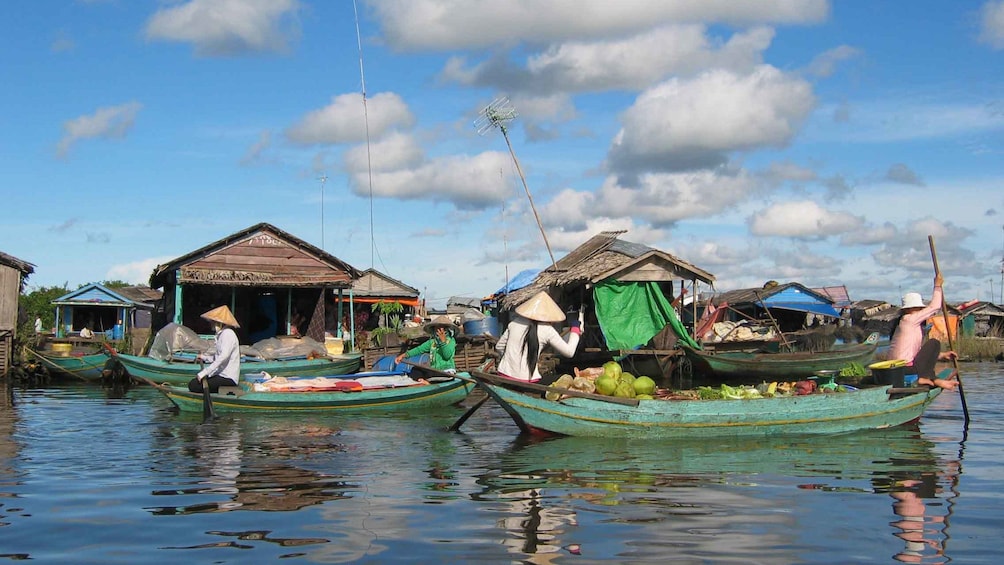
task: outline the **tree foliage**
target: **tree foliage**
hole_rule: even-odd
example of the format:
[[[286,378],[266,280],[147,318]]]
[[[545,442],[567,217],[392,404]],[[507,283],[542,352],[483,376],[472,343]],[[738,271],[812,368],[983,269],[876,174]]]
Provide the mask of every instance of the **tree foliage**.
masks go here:
[[[33,324],[35,317],[37,316],[41,317],[44,328],[52,328],[55,322],[55,312],[51,302],[70,292],[65,282],[63,286],[41,287],[27,294],[21,294],[19,297],[19,305],[28,321]]]

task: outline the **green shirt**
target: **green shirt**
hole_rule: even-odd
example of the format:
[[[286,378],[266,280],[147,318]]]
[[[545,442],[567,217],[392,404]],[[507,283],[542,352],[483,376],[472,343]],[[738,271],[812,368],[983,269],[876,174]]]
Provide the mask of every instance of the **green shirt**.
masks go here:
[[[409,350],[405,354],[406,357],[428,353],[430,357],[430,368],[442,371],[449,369],[455,369],[454,357],[456,346],[456,340],[450,335],[444,343],[440,343],[434,335],[428,340]]]

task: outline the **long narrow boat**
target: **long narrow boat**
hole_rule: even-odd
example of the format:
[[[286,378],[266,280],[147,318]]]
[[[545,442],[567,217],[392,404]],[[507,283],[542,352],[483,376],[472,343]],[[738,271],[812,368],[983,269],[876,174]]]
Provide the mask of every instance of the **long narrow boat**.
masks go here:
[[[64,352],[45,349],[39,350],[28,349],[27,351],[53,374],[60,376],[68,376],[90,382],[102,380],[102,372],[110,358],[109,354],[104,351],[92,353],[77,351]]]
[[[635,400],[632,406],[623,399],[601,399],[594,395],[578,394],[556,401],[547,400],[540,395],[542,390],[570,391],[532,384],[474,371],[472,375],[478,383],[512,418],[522,432],[596,437],[695,438],[762,436],[785,434],[830,434],[895,426],[918,419],[942,389],[935,387],[896,388],[881,386],[846,392],[740,400]]]
[[[350,353],[313,359],[299,359],[252,361],[241,361],[241,373],[266,372],[274,376],[318,376],[341,375],[355,372],[361,367],[362,353]],[[145,356],[116,353],[115,358],[119,360],[133,378],[164,384],[177,385],[186,385],[201,369],[200,365],[192,361],[164,361]]]
[[[873,333],[866,341],[860,344],[841,346],[825,351],[816,352],[758,353],[733,351],[719,352],[707,352],[683,346],[686,357],[691,361],[694,373],[707,377],[725,380],[736,378],[754,378],[770,380],[796,380],[803,379],[820,371],[838,370],[852,363],[866,365],[872,361],[876,352],[878,335]]]
[[[450,406],[461,402],[476,385],[468,378],[438,378],[416,381],[409,379],[404,372],[371,372],[336,376],[305,379],[310,385],[299,388],[295,386],[283,391],[255,391],[252,385],[243,382],[241,387],[222,387],[219,393],[210,394],[214,412],[288,412],[311,411],[388,411],[422,409]],[[141,379],[158,389],[180,410],[186,412],[203,412],[203,393],[191,393],[186,387],[165,385],[145,379]],[[404,384],[386,384],[370,387],[364,385],[370,377],[384,381],[395,376],[400,377]],[[294,383],[299,379],[292,377],[287,381]],[[328,381],[320,386],[316,381]]]

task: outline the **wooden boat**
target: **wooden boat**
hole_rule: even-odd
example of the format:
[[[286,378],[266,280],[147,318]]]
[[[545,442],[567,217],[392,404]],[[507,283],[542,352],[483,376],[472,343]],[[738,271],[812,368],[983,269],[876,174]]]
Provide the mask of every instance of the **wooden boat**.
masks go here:
[[[109,354],[102,350],[97,352],[73,351],[69,347],[65,348],[37,350],[29,349],[27,351],[51,373],[58,376],[66,376],[80,379],[84,381],[92,382],[102,380],[102,372],[110,358]],[[56,343],[52,346],[65,345]]]
[[[813,352],[805,351],[785,353],[760,353],[735,351],[717,352],[709,352],[683,347],[684,353],[692,364],[694,373],[707,377],[720,379],[749,378],[763,379],[771,381],[803,379],[820,371],[837,371],[853,362],[865,366],[873,360],[878,344],[878,333],[873,333],[861,344],[838,346],[826,351]]]
[[[468,378],[438,378],[415,381],[406,377],[406,372],[374,372],[310,378],[310,386],[281,391],[255,391],[252,383],[242,382],[240,387],[221,387],[220,392],[210,395],[214,412],[287,412],[310,411],[384,411],[423,409],[449,406],[461,402],[476,385]],[[163,385],[147,379],[141,379],[158,389],[180,410],[186,412],[203,412],[203,394],[189,392],[186,386]],[[407,386],[383,386],[365,387],[366,378],[383,378],[397,375],[410,382]],[[287,380],[295,383],[297,376]],[[316,381],[325,381],[320,387]]]
[[[764,436],[783,434],[830,434],[895,426],[918,419],[942,389],[936,387],[896,388],[881,386],[852,391],[741,400],[643,400],[603,397],[593,394],[577,393],[558,401],[545,400],[540,391],[554,390],[568,394],[573,391],[518,381],[475,371],[471,373],[478,383],[512,418],[522,432],[596,437],[693,438]]]
[[[341,375],[355,372],[361,367],[362,353],[350,353],[313,359],[302,358],[282,360],[242,360],[241,373],[251,373],[266,372],[274,376],[318,376]],[[138,379],[175,385],[186,385],[201,370],[201,365],[192,361],[165,361],[146,356],[139,356],[117,353],[113,356],[121,362],[131,376]]]

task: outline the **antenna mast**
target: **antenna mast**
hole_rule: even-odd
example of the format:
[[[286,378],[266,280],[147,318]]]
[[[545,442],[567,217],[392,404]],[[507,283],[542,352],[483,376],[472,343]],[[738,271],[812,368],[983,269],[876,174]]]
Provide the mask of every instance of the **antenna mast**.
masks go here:
[[[527,183],[509,139],[505,123],[512,120],[519,114],[511,105],[508,97],[499,97],[483,109],[480,117],[473,123],[479,135],[483,135],[488,131],[497,127],[502,133],[515,166],[523,185],[536,221],[554,268],[556,270],[556,263]]]
[[[321,184],[321,188],[320,192],[321,196],[321,204],[320,208],[321,220],[321,249],[324,250],[325,248],[324,219],[324,188],[327,177],[325,173],[321,173],[323,174],[319,178]]]
[[[371,268],[375,268],[375,260],[374,256],[375,252],[374,225],[373,198],[372,166],[371,162],[370,139],[366,90],[365,83],[361,37],[358,14],[355,0],[353,1],[359,58],[361,83],[361,91],[364,113],[368,173],[369,195],[370,232],[371,248]]]

